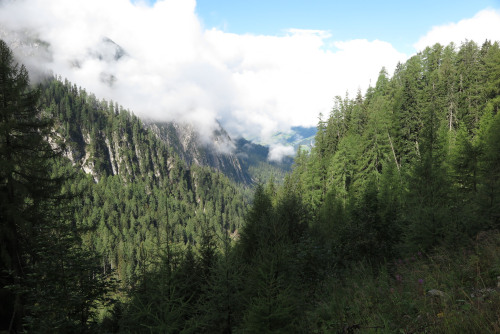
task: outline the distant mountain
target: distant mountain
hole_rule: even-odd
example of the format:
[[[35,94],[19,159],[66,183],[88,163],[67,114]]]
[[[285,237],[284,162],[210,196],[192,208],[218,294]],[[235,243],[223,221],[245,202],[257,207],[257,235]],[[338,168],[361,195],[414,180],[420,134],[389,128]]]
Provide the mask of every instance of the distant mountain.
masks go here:
[[[31,78],[35,77],[44,76],[44,69],[42,64],[51,62],[53,58],[52,50],[49,43],[36,33],[28,30],[8,30],[0,24],[0,39],[5,40],[17,57],[22,59],[23,64],[28,68]],[[108,37],[104,36],[92,47],[88,49],[86,54],[81,54],[74,58],[69,60],[70,67],[80,69],[83,61],[91,59],[105,62],[109,68],[99,73],[99,80],[110,87],[114,85],[117,79],[115,74],[112,70],[112,65],[127,56],[127,52],[118,44]]]
[[[194,164],[202,166],[208,166],[220,171],[236,182],[246,184],[265,182],[271,178],[279,182],[290,169],[293,162],[293,157],[286,157],[280,162],[268,161],[269,147],[265,145],[256,144],[242,138],[233,140],[221,125],[214,131],[208,142],[202,140],[194,127],[190,125],[171,122],[146,122],[144,125],[170,146],[189,165]]]
[[[309,149],[314,143],[314,138],[317,131],[316,127],[309,127],[295,126],[297,127],[292,127],[290,131],[284,132],[278,132],[273,135],[270,139],[266,140],[262,140],[255,138],[249,139],[252,141],[262,145],[267,146],[275,144],[279,144],[287,146],[292,146],[296,152],[299,147],[302,147]]]
[[[292,145],[296,151],[299,147],[304,146],[310,147],[314,142],[314,138],[317,131],[316,127],[303,127],[299,126],[297,127],[292,127],[290,132],[280,132],[276,134],[273,138],[275,138],[281,143],[285,145]]]
[[[251,177],[253,182],[257,182],[262,183],[272,179],[275,181],[280,182],[285,176],[286,172],[290,171],[293,163],[293,157],[285,157],[280,161],[268,161],[269,150],[270,152],[269,146],[257,144],[251,142],[243,138],[239,138],[235,141],[236,147],[236,154],[238,157],[242,167]]]

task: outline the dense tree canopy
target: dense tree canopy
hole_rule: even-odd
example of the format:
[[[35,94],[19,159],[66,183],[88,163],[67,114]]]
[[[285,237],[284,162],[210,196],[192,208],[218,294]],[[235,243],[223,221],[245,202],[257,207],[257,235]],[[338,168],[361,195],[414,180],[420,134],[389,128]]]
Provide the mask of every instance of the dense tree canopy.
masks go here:
[[[498,107],[496,102],[497,96],[490,87],[498,80],[498,64],[492,59],[497,59],[500,52],[498,43],[485,42],[481,47],[469,40],[457,48],[452,44],[446,47],[437,44],[414,56],[403,64],[399,64],[391,79],[385,70],[381,71],[375,87],[369,89],[364,98],[358,95],[355,99],[338,99],[327,120],[320,120],[315,146],[309,155],[300,154],[292,177],[304,190],[304,198],[318,217],[318,224],[330,232],[335,240],[345,240],[347,236],[342,236],[347,226],[361,224],[359,237],[348,236],[354,243],[349,251],[361,256],[360,248],[366,242],[391,242],[390,249],[379,260],[385,258],[402,247],[410,251],[425,251],[447,240],[451,242],[461,235],[472,235],[482,228],[498,228],[498,200],[495,160],[499,151],[494,149],[493,141]],[[382,237],[372,238],[370,229],[382,232],[381,228],[386,229]],[[371,211],[372,216],[361,218]],[[343,210],[333,209],[340,205]]]
[[[0,238],[1,328],[10,332],[20,332],[24,330],[45,331],[70,331],[89,328],[94,305],[104,298],[108,285],[97,269],[93,254],[80,248],[75,222],[69,213],[70,205],[67,199],[69,194],[62,191],[61,186],[65,178],[72,174],[55,168],[61,161],[60,152],[50,145],[52,125],[51,115],[41,110],[38,103],[39,91],[31,89],[27,72],[24,66],[16,64],[11,51],[4,42],[0,41],[0,200]]]
[[[95,96],[61,78],[49,78],[36,89],[30,88],[26,69],[16,64],[8,47],[0,42],[0,105],[1,287],[1,330],[42,332],[267,333],[311,333],[328,332],[353,333],[357,330],[392,332],[497,332],[500,301],[496,288],[499,270],[500,224],[500,44],[487,41],[481,46],[469,40],[461,45],[431,46],[398,66],[392,76],[382,68],[375,86],[353,97],[336,97],[330,115],[320,115],[314,147],[297,153],[293,170],[282,182],[255,186],[252,204],[247,207],[247,191],[212,169],[184,163],[171,146],[130,112],[112,102],[97,100]]]

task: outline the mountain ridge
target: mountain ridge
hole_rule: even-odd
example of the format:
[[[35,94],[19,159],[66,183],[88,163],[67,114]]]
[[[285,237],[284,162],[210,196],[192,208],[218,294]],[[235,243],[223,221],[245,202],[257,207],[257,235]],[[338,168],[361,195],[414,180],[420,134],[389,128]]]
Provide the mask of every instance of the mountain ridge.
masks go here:
[[[120,154],[124,150],[133,150],[138,158],[148,150],[143,144],[127,144],[131,138],[138,142],[147,138],[148,145],[154,145],[148,136],[152,135],[166,145],[171,154],[175,153],[188,167],[195,165],[208,167],[221,172],[233,181],[246,186],[266,181],[271,177],[279,181],[291,167],[292,159],[287,157],[281,162],[268,161],[269,148],[240,139],[234,141],[219,123],[208,140],[202,137],[194,126],[184,123],[152,121],[142,119],[115,103],[97,99],[94,94],[89,93],[66,80],[52,78],[45,81],[41,86],[47,88],[53,80],[60,83],[54,87],[64,87],[72,94],[79,108],[85,108],[77,117],[71,114],[74,110],[73,102],[66,96],[63,101],[47,102],[45,107],[51,112],[64,113],[64,117],[59,115],[60,120],[66,124],[58,129],[60,139],[67,142],[68,148],[65,154],[73,163],[81,166],[82,170],[91,175],[97,181],[101,175],[133,174],[134,170],[147,171],[141,166],[131,167],[127,164],[123,165],[124,157]],[[125,131],[115,124],[111,132],[112,138],[95,129],[91,121],[106,122],[89,110],[85,103],[91,104],[92,108],[107,111],[107,120],[116,118],[125,123],[128,118],[134,124],[132,133]],[[151,163],[152,173],[159,177],[160,173],[158,163]],[[81,127],[82,118],[87,118],[88,125]],[[52,90],[61,90],[51,86]],[[132,162],[135,158],[128,157]],[[263,174],[258,169],[264,170]]]

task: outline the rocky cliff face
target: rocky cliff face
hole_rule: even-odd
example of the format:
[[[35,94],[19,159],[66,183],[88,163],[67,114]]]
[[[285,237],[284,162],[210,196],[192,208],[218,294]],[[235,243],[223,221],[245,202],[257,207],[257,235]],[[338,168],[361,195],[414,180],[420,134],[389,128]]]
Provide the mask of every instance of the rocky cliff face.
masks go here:
[[[236,147],[234,142],[224,129],[220,125],[212,134],[208,141],[203,141],[201,137],[194,127],[190,125],[171,122],[145,122],[145,127],[153,132],[159,138],[173,148],[178,155],[189,165],[194,164],[211,167],[222,172],[230,178],[238,182],[248,184],[252,183],[252,178],[242,167],[241,161],[236,154]]]
[[[237,154],[236,145],[222,127],[216,128],[208,139],[202,140],[200,135],[193,126],[185,124],[143,122],[137,117],[115,104],[97,100],[94,95],[89,94],[66,81],[50,80],[43,86],[44,94],[42,107],[51,111],[56,121],[54,130],[58,135],[58,141],[66,146],[66,155],[69,159],[97,181],[104,175],[121,175],[124,181],[153,177],[159,184],[172,177],[170,172],[173,167],[182,165],[188,168],[194,165],[212,168],[221,172],[234,181],[248,185],[254,181]]]

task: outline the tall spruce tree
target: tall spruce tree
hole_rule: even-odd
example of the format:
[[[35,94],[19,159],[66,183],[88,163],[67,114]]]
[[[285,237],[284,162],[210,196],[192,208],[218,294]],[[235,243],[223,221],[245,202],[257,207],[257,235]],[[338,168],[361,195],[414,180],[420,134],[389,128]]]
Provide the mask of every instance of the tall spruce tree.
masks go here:
[[[55,193],[59,183],[51,178],[48,160],[55,154],[44,138],[48,133],[50,124],[37,109],[38,91],[30,89],[28,73],[25,67],[15,63],[12,52],[4,41],[0,41],[0,205],[0,260],[1,278],[2,328],[11,330],[20,329],[24,310],[20,294],[13,294],[4,286],[18,284],[25,271],[28,262],[32,260],[33,254],[31,254],[33,235],[39,227],[40,220],[44,218],[42,203],[47,194]]]
[[[98,271],[93,255],[80,248],[76,230],[77,223],[71,219],[69,201],[70,193],[63,194],[61,186],[64,180],[64,163],[59,152],[49,144],[52,121],[38,107],[39,91],[31,89],[27,69],[15,62],[12,52],[4,41],[0,41],[0,246],[0,330],[11,332],[31,331],[50,332],[82,332],[90,329],[91,318],[97,302],[103,298],[108,286]]]

